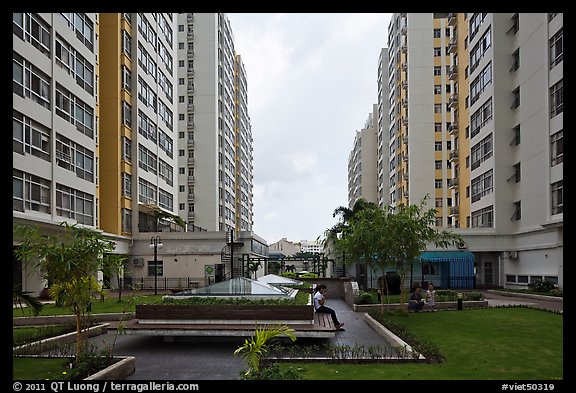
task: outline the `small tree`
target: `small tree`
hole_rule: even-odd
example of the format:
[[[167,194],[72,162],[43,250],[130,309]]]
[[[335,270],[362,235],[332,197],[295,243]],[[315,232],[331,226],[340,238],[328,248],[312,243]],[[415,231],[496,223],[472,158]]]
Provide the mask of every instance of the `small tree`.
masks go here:
[[[104,274],[110,276],[115,275],[117,279],[118,293],[118,303],[122,302],[122,274],[129,258],[125,255],[115,254],[104,254],[102,262],[102,270]]]
[[[400,306],[404,311],[408,295],[405,284],[407,277],[419,255],[427,249],[427,244],[431,242],[437,247],[444,248],[451,244],[462,240],[460,236],[452,232],[438,230],[434,227],[436,210],[432,208],[424,211],[428,195],[418,205],[400,206],[396,208],[388,206],[382,210],[376,207],[365,208],[353,215],[349,220],[347,225],[341,228],[341,235],[335,242],[337,249],[349,255],[351,261],[369,266],[373,271],[378,266],[384,273],[386,266],[394,266],[400,277]]]
[[[56,235],[41,233],[39,227],[34,227],[18,225],[13,227],[14,239],[20,242],[19,247],[14,251],[16,258],[39,270],[45,279],[49,280],[54,288],[48,289],[58,303],[71,306],[77,322],[77,358],[85,348],[83,330],[86,326],[87,320],[86,316],[90,314],[89,310],[91,298],[95,292],[99,292],[99,287],[93,278],[101,266],[103,254],[115,250],[115,245],[113,241],[105,239],[101,233],[89,228],[81,227],[64,222],[60,225],[65,229]]]
[[[260,379],[260,374],[263,367],[263,361],[268,351],[270,341],[282,335],[289,337],[293,341],[297,340],[293,330],[283,323],[275,326],[267,326],[256,328],[255,333],[253,337],[245,340],[244,344],[235,350],[234,355],[241,355],[246,361],[249,368],[244,374],[244,378]]]

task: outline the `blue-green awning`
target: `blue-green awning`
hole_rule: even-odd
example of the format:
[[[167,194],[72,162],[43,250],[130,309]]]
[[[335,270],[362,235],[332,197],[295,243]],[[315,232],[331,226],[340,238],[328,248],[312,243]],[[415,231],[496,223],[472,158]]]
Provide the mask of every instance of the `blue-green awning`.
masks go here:
[[[421,253],[419,258],[423,261],[430,262],[474,262],[474,256],[472,252],[468,251],[429,251]]]

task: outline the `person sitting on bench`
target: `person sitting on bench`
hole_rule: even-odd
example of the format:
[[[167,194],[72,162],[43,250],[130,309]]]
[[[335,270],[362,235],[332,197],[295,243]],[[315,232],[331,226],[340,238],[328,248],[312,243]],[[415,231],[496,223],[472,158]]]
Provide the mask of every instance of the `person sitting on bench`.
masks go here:
[[[345,323],[340,323],[337,317],[334,309],[325,306],[327,287],[325,284],[320,284],[316,286],[313,301],[314,299],[314,307],[316,312],[323,313],[327,313],[331,315],[334,325],[337,330],[345,330],[341,328]]]
[[[409,299],[408,306],[408,310],[411,311],[417,312],[421,311],[424,305],[424,301],[423,297],[421,293],[421,288],[422,287],[418,286],[411,295]]]

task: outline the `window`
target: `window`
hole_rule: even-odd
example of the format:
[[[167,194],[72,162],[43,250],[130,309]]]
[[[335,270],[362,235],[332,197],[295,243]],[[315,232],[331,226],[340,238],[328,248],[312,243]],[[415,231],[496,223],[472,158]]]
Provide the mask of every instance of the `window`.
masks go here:
[[[493,150],[493,143],[492,132],[488,136],[472,147],[471,152],[471,169],[473,170],[479,167],[481,163],[485,161],[492,156]]]
[[[552,214],[558,214],[563,213],[563,180],[555,183],[551,184],[552,204]]]
[[[435,142],[435,151],[442,151],[442,142]]]
[[[441,56],[442,52],[440,47],[436,47],[433,49],[434,57],[438,57]]]
[[[550,88],[551,110],[551,116],[553,117],[563,112],[563,80],[561,80]]]
[[[470,85],[470,105],[472,105],[479,99],[480,95],[492,81],[492,63],[490,62],[479,74],[472,82]]]
[[[511,69],[510,67],[510,72],[514,72],[515,71],[519,68],[520,58],[519,49],[517,49],[512,55],[512,60],[513,58]]]
[[[519,107],[520,103],[520,87],[517,87],[517,88],[513,90],[513,101],[511,107],[511,109],[515,109],[515,108]]]
[[[470,72],[474,71],[480,62],[481,59],[489,48],[491,47],[491,31],[489,27],[477,44],[470,50]]]
[[[435,122],[434,127],[435,132],[441,132],[442,130],[442,123],[436,123]]]
[[[442,207],[443,205],[443,199],[441,198],[435,198],[435,207]]]
[[[36,211],[44,213],[50,213],[51,199],[50,181],[46,179],[17,170],[13,169],[13,210],[25,211],[24,209]]]
[[[13,111],[13,152],[21,154],[30,154],[50,162],[50,149],[51,143],[50,130],[46,128],[42,125],[16,111]]]
[[[442,104],[434,104],[434,112],[437,113],[441,113],[442,111]]]
[[[442,188],[442,179],[435,179],[435,188],[438,189]]]
[[[518,164],[513,165],[513,172],[512,176],[507,179],[507,181],[513,181],[516,183],[517,183],[521,180],[520,169],[521,166],[520,163],[516,163]]]
[[[491,169],[471,180],[471,191],[472,193],[471,198],[472,202],[479,201],[482,197],[492,193],[493,189],[493,170]]]
[[[514,13],[510,19],[511,19],[511,26],[507,32],[508,33],[516,34],[518,32],[519,28],[519,15],[518,13]]]
[[[28,98],[37,103],[49,109],[51,108],[51,81],[49,77],[29,62],[22,57],[15,53],[13,53],[13,92],[23,97]]]
[[[479,133],[481,128],[489,122],[492,118],[492,98],[490,97],[478,110],[471,115],[470,128],[471,126],[471,137],[473,137]]]
[[[441,30],[439,29],[433,29],[433,37],[436,38],[440,38],[441,36]]]
[[[515,220],[516,221],[521,219],[521,201],[517,201],[515,202],[514,203],[514,212],[511,218],[511,220]]]
[[[437,76],[441,75],[441,67],[439,66],[434,66],[433,73],[436,77]]]
[[[442,169],[442,161],[440,160],[435,160],[435,169],[440,170]]]
[[[436,265],[432,263],[423,263],[422,266],[422,274],[425,275],[436,275]]]
[[[493,226],[493,206],[488,206],[488,207],[481,209],[472,212],[471,217],[471,227],[476,228],[489,228]]]
[[[152,261],[148,261],[148,276],[161,277],[163,276],[163,261],[159,260],[155,261],[157,262]]]
[[[551,166],[554,166],[563,162],[563,130],[560,130],[551,136]]]
[[[560,29],[550,40],[549,46],[550,52],[549,51],[550,64],[550,68],[552,68],[559,64],[563,59],[563,29]]]
[[[442,90],[441,85],[434,85],[434,94],[441,94],[442,92]]]
[[[513,128],[513,138],[511,142],[510,141],[510,146],[517,145],[521,144],[520,143],[520,125],[518,124],[517,126]]]

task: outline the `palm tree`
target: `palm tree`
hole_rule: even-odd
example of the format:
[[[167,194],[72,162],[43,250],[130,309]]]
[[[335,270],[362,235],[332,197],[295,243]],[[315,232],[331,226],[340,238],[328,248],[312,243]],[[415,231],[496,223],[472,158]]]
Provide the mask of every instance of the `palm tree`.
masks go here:
[[[251,261],[249,262],[248,263],[248,269],[249,271],[254,273],[254,279],[256,279],[256,275],[258,270],[262,265],[260,261]]]
[[[31,296],[32,292],[28,291],[24,291],[13,289],[13,302],[17,303],[22,310],[22,312],[25,306],[31,310],[33,315],[38,316],[43,308],[43,304],[35,297]]]
[[[260,328],[256,328],[255,333],[253,337],[245,340],[244,344],[235,350],[234,355],[240,355],[245,359],[248,364],[248,369],[244,375],[245,377],[254,376],[258,379],[263,368],[263,361],[268,351],[269,342],[274,339],[282,335],[285,335],[293,341],[295,341],[296,337],[293,330],[283,323],[278,325],[272,326],[268,325]]]

